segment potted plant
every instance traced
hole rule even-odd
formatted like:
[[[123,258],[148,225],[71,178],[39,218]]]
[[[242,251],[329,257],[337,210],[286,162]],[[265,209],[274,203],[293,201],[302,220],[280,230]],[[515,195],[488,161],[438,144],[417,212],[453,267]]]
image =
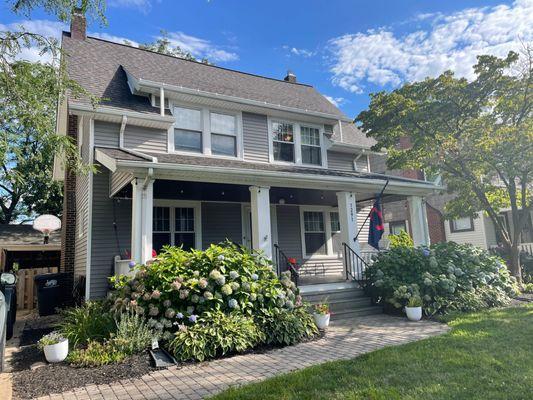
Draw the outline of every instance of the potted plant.
[[[68,354],[68,339],[64,338],[59,332],[55,331],[44,336],[39,340],[38,345],[39,348],[44,351],[45,356],[46,360],[50,363],[56,363],[65,360]]]
[[[320,303],[313,306],[314,310],[313,314],[314,320],[318,328],[322,330],[329,326],[330,319],[330,315],[329,305],[326,303]]]
[[[413,295],[409,300],[405,308],[406,314],[409,320],[413,321],[417,321],[421,320],[422,316],[422,299],[417,295]]]

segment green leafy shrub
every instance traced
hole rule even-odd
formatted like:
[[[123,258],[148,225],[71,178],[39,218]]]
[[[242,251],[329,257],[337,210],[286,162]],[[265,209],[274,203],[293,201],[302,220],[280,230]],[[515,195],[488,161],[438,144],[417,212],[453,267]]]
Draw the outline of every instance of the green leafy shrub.
[[[72,351],[70,353],[67,360],[76,367],[96,367],[122,361],[126,358],[127,354],[118,348],[113,341],[107,340],[105,342],[89,341],[86,348],[79,348]]]
[[[181,325],[173,340],[170,343],[169,347],[177,359],[182,361],[191,360],[196,360],[201,361],[218,356],[245,351],[256,346],[264,340],[264,335],[254,322],[252,318],[237,313],[225,314],[219,310],[214,312],[205,312],[200,320],[195,324],[191,326]]]
[[[522,292],[525,293],[533,293],[533,283],[526,283],[522,285]]]
[[[412,239],[406,231],[402,229],[397,235],[392,234],[388,235],[388,239],[390,244],[390,248],[403,247],[414,247],[414,243]]]
[[[517,291],[516,281],[510,275],[504,263],[499,257],[491,255],[486,251],[471,245],[461,245],[452,242],[435,244],[429,248],[412,248],[403,246],[392,248],[387,252],[380,253],[373,263],[365,272],[369,282],[367,288],[378,301],[384,304],[390,304],[397,308],[404,307],[412,296],[421,296],[424,309],[428,314],[445,313],[453,310],[470,311],[509,304],[511,298]]]
[[[81,306],[67,309],[61,312],[62,320],[59,325],[59,330],[63,336],[69,340],[69,345],[74,347],[87,345],[91,341],[97,341],[101,342],[110,337],[111,333],[115,331],[116,325],[108,303],[101,301],[89,301]]]
[[[310,313],[304,307],[300,307],[294,310],[288,310],[276,308],[272,309],[262,309],[256,316],[256,320],[260,328],[265,333],[265,343],[275,345],[292,345],[314,337],[318,334],[318,329]]]
[[[57,344],[62,342],[66,339],[65,338],[60,332],[55,331],[43,336],[38,342],[38,349],[43,350],[45,346]]]
[[[121,352],[130,355],[142,352],[148,348],[151,343],[153,335],[152,331],[148,326],[146,320],[141,316],[132,312],[124,312],[116,320],[116,332],[112,334],[110,341],[112,341],[114,346]]]
[[[271,262],[260,254],[228,242],[218,245],[212,245],[205,251],[196,250],[186,251],[177,247],[166,247],[156,260],[148,265],[138,266],[134,279],[123,278],[113,280],[116,290],[113,309],[117,311],[132,310],[147,317],[149,325],[158,332],[161,339],[170,340],[178,325],[193,326],[204,313],[218,311],[228,314],[235,312],[245,315],[251,316],[260,309],[282,308],[290,311],[301,302],[301,298],[287,271],[279,280],[273,270]]]

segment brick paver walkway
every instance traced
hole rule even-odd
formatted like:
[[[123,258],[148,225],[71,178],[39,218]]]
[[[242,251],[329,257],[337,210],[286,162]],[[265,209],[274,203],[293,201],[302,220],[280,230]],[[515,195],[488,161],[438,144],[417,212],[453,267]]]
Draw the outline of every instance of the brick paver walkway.
[[[70,392],[44,397],[44,399],[100,399],[104,400],[167,399],[201,399],[215,394],[231,386],[244,384],[265,379],[280,374],[322,363],[335,360],[352,358],[382,347],[401,344],[444,333],[449,329],[446,325],[425,321],[414,323],[402,318],[379,315],[336,322],[330,327],[325,337],[319,340],[267,352],[263,354],[249,354],[183,367],[174,367],[164,370],[153,372],[140,378],[120,381],[104,385],[90,385]]]

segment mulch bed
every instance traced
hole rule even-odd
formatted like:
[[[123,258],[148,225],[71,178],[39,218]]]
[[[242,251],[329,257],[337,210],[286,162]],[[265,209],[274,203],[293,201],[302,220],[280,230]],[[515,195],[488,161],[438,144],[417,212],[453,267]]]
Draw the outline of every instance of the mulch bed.
[[[118,380],[136,378],[155,370],[150,364],[148,353],[132,356],[120,363],[90,368],[74,368],[67,363],[45,364],[31,371],[30,367],[37,362],[46,363],[43,354],[35,345],[24,347],[13,356],[13,369],[12,374],[14,398],[19,399],[30,399],[54,393],[59,393],[90,384],[107,384]]]

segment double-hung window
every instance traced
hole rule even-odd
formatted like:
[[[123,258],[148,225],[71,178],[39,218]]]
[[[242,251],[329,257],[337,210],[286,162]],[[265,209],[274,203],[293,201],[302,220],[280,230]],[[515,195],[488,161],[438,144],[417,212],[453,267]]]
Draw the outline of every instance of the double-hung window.
[[[463,217],[461,218],[455,219],[450,221],[450,231],[453,233],[457,232],[461,232],[474,231],[474,225],[473,218],[469,217]]]
[[[300,128],[301,136],[301,150],[302,162],[303,164],[322,165],[321,156],[321,148],[320,131],[318,128],[303,126],[303,124]]]
[[[181,246],[186,250],[198,247],[196,230],[197,224],[195,216],[195,207],[154,206],[153,211],[153,233],[152,235],[153,249],[158,252],[166,245]]]
[[[175,120],[176,118],[174,133],[174,149],[177,150],[201,153],[202,151],[202,112],[201,110],[179,107],[175,107],[174,112]]]
[[[211,137],[211,153],[215,155],[222,155],[235,157],[237,154],[237,128],[236,117],[232,115],[223,114],[211,112],[210,115]]]
[[[321,211],[303,211],[304,227],[305,255],[323,255],[327,254],[326,241],[326,233],[324,221],[324,213]]]
[[[295,152],[294,129],[294,125],[290,123],[280,122],[273,122],[272,125],[273,153],[274,161],[295,162]]]

